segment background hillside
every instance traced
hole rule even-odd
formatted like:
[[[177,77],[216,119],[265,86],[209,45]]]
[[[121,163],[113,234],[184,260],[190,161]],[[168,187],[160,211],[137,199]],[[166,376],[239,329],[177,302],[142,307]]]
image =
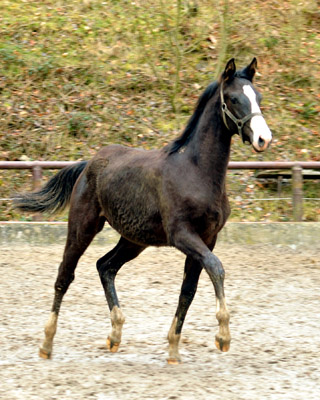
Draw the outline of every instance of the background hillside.
[[[320,160],[319,103],[320,20],[319,1],[240,1],[176,0],[168,2],[161,0],[116,1],[80,0],[58,1],[2,0],[0,6],[0,160],[69,160],[88,159],[103,145],[118,143],[149,149],[162,146],[179,134],[192,112],[198,96],[211,81],[215,80],[229,58],[234,56],[239,67],[246,65],[256,55],[260,70],[255,82],[263,95],[263,113],[274,135],[273,146],[267,153],[257,154],[235,137],[232,152],[231,160]],[[255,180],[252,172],[229,173],[228,186],[232,196],[233,220],[287,220],[291,219],[290,202],[264,202],[256,199],[274,196],[275,185],[263,185]],[[16,190],[30,190],[29,172],[0,171],[0,198],[8,197]],[[305,205],[305,219],[320,221],[320,202],[308,201]],[[1,201],[1,219],[20,218],[9,202]],[[306,183],[304,189],[308,198],[320,198],[319,181]],[[284,187],[284,196],[288,198],[289,188]]]

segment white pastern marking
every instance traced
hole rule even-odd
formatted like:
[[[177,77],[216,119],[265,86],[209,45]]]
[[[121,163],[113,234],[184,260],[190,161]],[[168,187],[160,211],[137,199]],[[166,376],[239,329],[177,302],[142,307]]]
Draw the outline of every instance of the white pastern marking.
[[[250,123],[250,127],[253,133],[253,145],[258,149],[262,147],[259,144],[259,138],[263,139],[265,142],[264,146],[262,146],[263,149],[266,148],[272,139],[272,134],[265,120],[262,115],[252,116]],[[243,90],[244,94],[248,97],[251,105],[251,113],[261,113],[261,111],[257,101],[255,92],[250,85],[244,85]]]
[[[216,298],[216,312],[217,314],[220,310],[220,302],[218,298]]]

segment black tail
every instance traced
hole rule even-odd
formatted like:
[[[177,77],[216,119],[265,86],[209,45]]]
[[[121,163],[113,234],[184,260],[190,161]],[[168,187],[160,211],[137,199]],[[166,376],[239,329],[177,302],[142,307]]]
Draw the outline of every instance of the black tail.
[[[22,211],[38,212],[42,213],[45,212],[54,213],[65,208],[68,204],[70,200],[74,184],[85,167],[88,161],[83,161],[64,168],[51,178],[39,191],[31,193],[19,194],[14,198],[14,206]]]

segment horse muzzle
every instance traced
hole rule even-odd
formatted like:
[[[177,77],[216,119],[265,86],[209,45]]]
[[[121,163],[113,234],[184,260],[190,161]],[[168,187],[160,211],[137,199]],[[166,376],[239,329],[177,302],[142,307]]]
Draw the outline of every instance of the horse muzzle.
[[[258,152],[262,152],[266,150],[270,145],[272,141],[272,134],[265,120],[262,115],[257,115],[252,117],[250,123],[250,127],[252,134],[252,138],[251,143],[254,149]]]

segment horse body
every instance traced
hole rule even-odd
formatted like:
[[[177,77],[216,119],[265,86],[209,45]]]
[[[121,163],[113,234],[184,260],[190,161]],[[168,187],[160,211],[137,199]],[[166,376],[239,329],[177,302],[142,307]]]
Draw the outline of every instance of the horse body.
[[[111,226],[127,239],[144,246],[153,245],[159,246],[168,244],[167,236],[162,223],[163,209],[161,190],[163,183],[162,169],[165,161],[161,151],[146,151],[120,146],[108,146],[100,151],[88,165],[81,178],[89,181],[94,180],[96,184],[95,192],[99,205],[99,215],[103,215]]]
[[[70,199],[68,233],[63,260],[59,267],[51,315],[45,329],[45,339],[40,349],[40,356],[50,358],[62,299],[74,277],[74,271],[79,259],[94,237],[103,227],[106,220],[121,236],[117,246],[97,261],[97,267],[111,313],[112,331],[106,343],[111,352],[118,351],[124,319],[114,285],[116,275],[122,265],[136,257],[148,246],[174,246],[186,255],[184,275],[177,310],[168,335],[169,345],[169,363],[181,362],[178,347],[184,319],[195,294],[200,274],[203,269],[207,272],[213,284],[217,302],[216,316],[219,323],[219,332],[216,336],[216,346],[223,351],[227,351],[230,345],[229,316],[224,294],[224,270],[220,261],[212,252],[219,232],[224,225],[230,213],[225,184],[232,134],[238,131],[243,141],[249,141],[257,151],[264,151],[271,142],[271,134],[260,112],[259,105],[260,97],[251,82],[255,72],[256,60],[243,70],[236,72],[233,58],[227,65],[219,81],[209,86],[200,98],[196,109],[183,133],[174,141],[161,150],[146,151],[115,145],[102,148],[91,161],[77,164],[61,171],[51,179],[43,189],[30,195],[21,195],[17,200],[17,206],[24,210],[40,211],[61,209]]]
[[[78,197],[77,201],[71,202],[71,207],[80,203],[85,203],[79,197],[78,190],[82,196],[95,198],[96,212],[99,217],[104,217],[111,226],[127,239],[143,246],[156,245],[154,246],[174,245],[173,237],[176,226],[181,223],[188,224],[194,228],[201,237],[211,236],[217,233],[223,226],[229,214],[229,208],[223,179],[215,179],[206,173],[198,174],[204,169],[194,163],[188,152],[179,153],[169,156],[165,150],[145,151],[116,145],[112,145],[101,149],[89,163],[83,172],[74,190],[74,196]],[[220,180],[223,187],[218,186],[216,180]],[[209,155],[214,158],[214,153]],[[221,175],[226,175],[224,170]]]

